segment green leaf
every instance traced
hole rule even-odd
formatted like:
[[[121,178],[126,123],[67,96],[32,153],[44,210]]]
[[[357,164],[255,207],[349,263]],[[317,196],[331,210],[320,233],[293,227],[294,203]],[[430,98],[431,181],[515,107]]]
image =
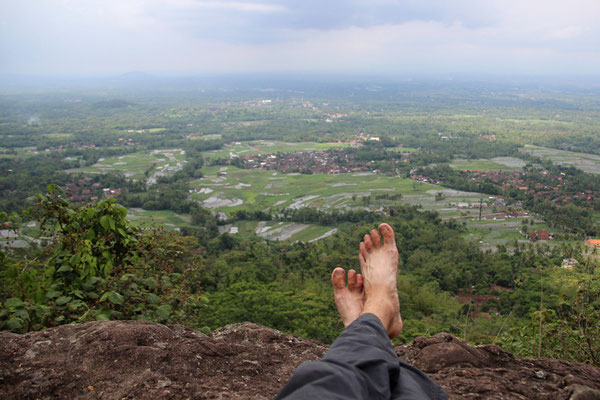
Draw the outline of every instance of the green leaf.
[[[23,320],[17,317],[12,317],[14,318],[10,318],[7,322],[7,326],[11,331],[15,331],[16,330],[21,329],[21,328],[23,324]]]
[[[156,281],[154,279],[150,278],[145,278],[140,281],[140,283],[141,283],[147,287],[152,289],[156,287],[157,285]]]
[[[114,219],[110,216],[108,216],[108,221],[111,229],[114,230],[115,230],[115,223]]]
[[[139,304],[135,306],[132,310],[135,313],[139,312],[145,309],[146,307],[147,306],[143,303],[139,303]]]
[[[118,227],[117,230],[121,236],[126,237],[127,235],[125,231],[125,230],[120,227]]]
[[[61,305],[63,305],[71,301],[72,299],[72,297],[70,296],[61,296],[55,300],[55,303],[60,306]]]
[[[111,303],[115,304],[122,305],[124,304],[124,300],[122,295],[116,292],[111,291],[108,295],[108,299]]]
[[[147,293],[149,294],[146,294],[146,302],[150,304],[156,304],[160,302],[160,298],[155,294],[151,293]]]
[[[14,312],[14,315],[19,318],[23,320],[25,320],[29,319],[29,315],[27,311],[23,309],[19,309]]]
[[[127,213],[127,208],[122,206],[116,206],[115,208],[117,209],[119,214],[122,218],[126,217]]]
[[[105,292],[101,297],[99,301],[100,302],[104,302],[108,297],[110,293],[111,292]]]
[[[56,271],[59,272],[68,272],[72,271],[72,267],[69,265],[64,264]]]
[[[19,299],[15,297],[13,297],[8,299],[4,302],[4,306],[9,309],[14,309],[20,307],[24,305],[24,302]]]
[[[107,230],[108,230],[110,225],[109,222],[109,217],[106,215],[105,215],[100,218],[100,223],[103,228]]]
[[[209,328],[211,327],[205,326],[201,328],[200,327],[200,332],[201,332],[205,334],[206,334],[210,333],[211,329]]]
[[[161,305],[163,306],[159,306],[156,310],[157,316],[162,320],[167,320],[169,317],[172,309],[170,305]]]
[[[81,259],[81,255],[79,253],[75,253],[70,259],[71,266],[72,265],[77,265],[79,264]]]
[[[113,265],[110,259],[109,260],[105,260],[107,261],[102,265],[100,269],[104,274],[108,274],[111,270],[113,266]]]
[[[94,230],[93,229],[89,229],[86,234],[86,239],[91,241],[92,240],[94,239],[96,235]]]
[[[74,311],[80,308],[85,306],[85,304],[83,301],[79,300],[75,300],[71,302],[68,307],[70,311]]]
[[[85,282],[88,285],[95,285],[101,278],[93,276],[91,276],[87,278]]]
[[[111,316],[112,312],[110,309],[104,309],[97,311],[95,314],[95,318],[100,321],[107,320],[109,320]]]
[[[61,295],[62,294],[58,291],[54,290],[50,290],[46,292],[46,298],[50,299],[55,298]]]

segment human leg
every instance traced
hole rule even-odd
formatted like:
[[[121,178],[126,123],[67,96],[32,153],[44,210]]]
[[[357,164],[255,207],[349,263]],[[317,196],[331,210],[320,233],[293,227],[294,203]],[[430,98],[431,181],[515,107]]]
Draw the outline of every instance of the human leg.
[[[330,348],[322,360],[301,365],[277,397],[278,400],[317,398],[338,399],[441,399],[447,398],[442,389],[417,369],[399,361],[389,339],[400,333],[402,327],[396,283],[398,255],[392,228],[386,224],[381,224],[378,231],[372,230],[360,244],[360,260],[362,276],[351,269],[348,273],[348,285],[342,268],[335,268],[331,277],[337,309],[346,327]]]

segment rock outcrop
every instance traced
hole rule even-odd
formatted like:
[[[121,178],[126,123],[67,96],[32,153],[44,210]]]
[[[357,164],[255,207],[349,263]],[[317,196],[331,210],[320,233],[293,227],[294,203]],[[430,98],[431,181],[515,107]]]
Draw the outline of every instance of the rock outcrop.
[[[0,399],[45,399],[68,398],[95,399],[272,399],[300,363],[320,359],[328,347],[314,341],[283,334],[271,329],[250,323],[230,325],[207,335],[178,325],[166,326],[154,323],[135,321],[111,321],[62,326],[44,331],[20,335],[0,332]],[[600,369],[584,364],[548,359],[519,359],[494,345],[473,347],[447,334],[439,334],[429,338],[419,338],[409,345],[395,346],[398,356],[426,372],[445,389],[452,399],[600,399]]]

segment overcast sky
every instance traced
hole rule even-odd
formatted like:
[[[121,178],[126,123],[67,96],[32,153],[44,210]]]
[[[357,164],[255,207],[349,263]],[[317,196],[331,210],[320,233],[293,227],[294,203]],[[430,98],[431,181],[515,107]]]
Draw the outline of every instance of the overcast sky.
[[[41,74],[116,74],[131,71],[201,73],[230,72],[307,71],[405,75],[419,73],[451,73],[600,75],[600,0],[259,0],[255,1],[185,0],[0,0],[0,73]]]

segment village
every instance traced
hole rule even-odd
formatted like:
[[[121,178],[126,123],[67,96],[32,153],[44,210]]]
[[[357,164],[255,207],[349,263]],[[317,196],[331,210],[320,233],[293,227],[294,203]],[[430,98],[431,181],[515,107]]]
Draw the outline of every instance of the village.
[[[127,189],[105,187],[104,188],[100,182],[94,182],[91,178],[88,177],[79,179],[65,186],[65,191],[69,201],[82,203],[93,202],[103,198],[115,198],[120,195],[122,191]]]
[[[256,155],[244,155],[239,158],[245,168],[260,168],[268,170],[277,170],[284,173],[294,173],[292,172],[335,174],[362,172],[366,171],[379,172],[378,170],[373,170],[373,161],[356,161],[352,154],[336,151],[322,151],[313,151],[289,153],[266,154]]]
[[[504,190],[509,189],[517,189],[531,195],[561,204],[567,204],[574,201],[591,205],[594,201],[600,197],[600,190],[587,189],[578,193],[571,189],[572,184],[565,173],[553,174],[546,170],[532,172],[510,171],[466,171],[469,178],[476,181],[492,182]]]

